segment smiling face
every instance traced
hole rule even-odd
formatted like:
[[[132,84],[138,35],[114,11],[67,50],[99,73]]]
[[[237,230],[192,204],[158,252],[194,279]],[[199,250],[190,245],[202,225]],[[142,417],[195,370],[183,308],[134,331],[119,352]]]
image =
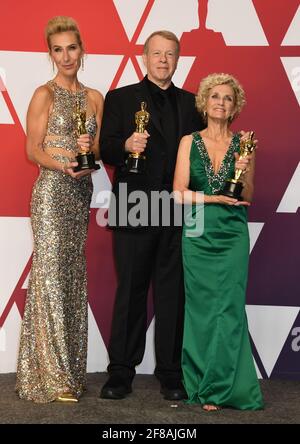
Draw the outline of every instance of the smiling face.
[[[178,60],[178,49],[175,41],[167,39],[159,35],[154,35],[149,41],[147,53],[143,54],[143,61],[147,71],[148,79],[162,88],[167,88],[171,82],[172,77],[176,69]]]
[[[217,85],[210,89],[207,99],[206,104],[206,110],[208,118],[220,120],[225,121],[229,120],[235,113],[235,95],[232,87],[226,84]]]
[[[76,36],[75,32],[70,31],[54,34],[50,37],[50,41],[51,47],[50,53],[51,57],[55,64],[58,70],[58,72],[66,76],[72,76],[76,75],[81,63],[81,59],[83,55],[83,51],[80,45]]]

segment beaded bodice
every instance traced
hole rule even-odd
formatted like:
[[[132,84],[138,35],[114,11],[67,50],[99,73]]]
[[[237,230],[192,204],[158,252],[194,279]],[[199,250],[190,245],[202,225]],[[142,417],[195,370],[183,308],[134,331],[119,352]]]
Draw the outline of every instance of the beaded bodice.
[[[81,109],[86,111],[87,107],[87,90],[82,86],[79,91],[73,92],[59,86],[52,80],[47,83],[53,91],[54,96],[53,103],[53,109],[49,116],[47,128],[46,139],[43,144],[44,148],[50,147],[53,148],[62,148],[71,151],[76,151],[78,150],[76,130],[76,122],[74,118],[74,112],[78,103]],[[97,129],[95,114],[93,114],[87,117],[86,125],[87,132],[93,137],[95,136]]]
[[[218,194],[223,187],[226,179],[232,177],[234,170],[235,160],[234,153],[240,151],[240,136],[237,132],[233,135],[232,140],[221,164],[219,171],[215,173],[209,156],[203,140],[199,132],[192,133],[193,139],[190,157],[190,189],[197,191],[204,191],[204,193],[209,195]]]

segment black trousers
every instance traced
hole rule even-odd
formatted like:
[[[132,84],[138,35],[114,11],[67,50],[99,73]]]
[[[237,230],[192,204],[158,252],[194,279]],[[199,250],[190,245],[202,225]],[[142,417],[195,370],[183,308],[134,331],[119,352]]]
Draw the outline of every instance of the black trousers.
[[[108,368],[109,374],[116,372],[126,378],[132,380],[135,374],[135,366],[141,363],[144,354],[147,325],[147,297],[151,279],[153,290],[155,321],[155,343],[156,363],[155,374],[161,381],[165,378],[174,377],[181,378],[181,357],[183,324],[184,292],[181,247],[181,229],[164,227],[146,229],[114,230],[114,251],[118,282],[114,310],[109,350],[110,364]]]

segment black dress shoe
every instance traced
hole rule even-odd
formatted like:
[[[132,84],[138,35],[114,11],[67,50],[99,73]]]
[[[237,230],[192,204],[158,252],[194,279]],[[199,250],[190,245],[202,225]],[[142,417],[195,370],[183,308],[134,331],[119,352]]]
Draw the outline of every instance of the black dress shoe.
[[[184,387],[181,381],[177,379],[167,379],[163,381],[161,381],[161,388],[160,392],[164,395],[164,399],[169,400],[175,401],[187,399],[188,397]]]
[[[123,378],[118,375],[112,375],[104,385],[101,390],[100,394],[100,398],[105,399],[121,399],[125,398],[128,394],[132,392],[131,384],[132,383],[127,380]]]

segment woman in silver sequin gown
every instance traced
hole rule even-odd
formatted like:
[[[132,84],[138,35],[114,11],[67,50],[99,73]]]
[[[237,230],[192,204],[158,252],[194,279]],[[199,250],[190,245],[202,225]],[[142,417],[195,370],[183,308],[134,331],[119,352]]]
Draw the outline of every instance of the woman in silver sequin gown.
[[[16,391],[21,398],[42,403],[55,400],[76,401],[82,393],[85,383],[87,351],[87,281],[86,277],[85,248],[92,191],[91,170],[75,173],[73,171],[75,157],[80,147],[89,148],[98,154],[99,132],[103,106],[103,98],[99,92],[83,86],[77,79],[77,72],[82,62],[83,54],[83,47],[76,22],[69,17],[56,17],[48,22],[46,33],[50,56],[57,68],[57,74],[54,79],[36,90],[29,106],[27,118],[27,152],[29,159],[40,165],[40,174],[33,188],[31,204],[31,216],[34,244],[33,260],[22,327],[18,362]],[[86,127],[88,133],[77,138],[75,131],[74,111],[77,105],[87,114]]]

